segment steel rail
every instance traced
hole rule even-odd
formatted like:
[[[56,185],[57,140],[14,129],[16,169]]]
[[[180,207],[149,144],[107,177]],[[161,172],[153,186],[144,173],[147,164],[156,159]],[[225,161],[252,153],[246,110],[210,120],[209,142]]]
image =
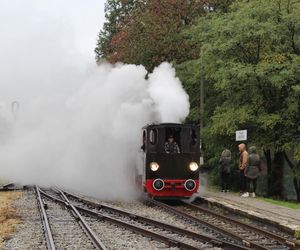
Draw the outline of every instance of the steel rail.
[[[146,198],[146,202],[147,201],[151,203],[168,211],[170,211],[179,216],[187,219],[193,222],[196,222],[206,226],[212,229],[221,233],[222,234],[239,241],[240,242],[246,246],[250,248],[252,248],[260,250],[271,250],[271,248],[269,248],[249,240],[246,240],[240,236],[227,230],[221,228],[206,221],[180,211],[179,210],[168,205],[152,199]]]
[[[162,242],[166,244],[170,247],[178,247],[182,249],[193,250],[197,250],[201,249],[185,243],[178,240],[167,237],[142,228],[117,219],[113,218],[109,216],[100,214],[90,210],[74,205],[75,208],[83,214],[88,215],[86,216],[91,216],[99,220],[106,221],[120,226],[140,234],[149,238],[157,240]],[[45,192],[41,191],[41,194],[48,198],[53,200],[66,206],[70,206],[68,205],[70,204],[63,200],[57,198]]]
[[[54,250],[56,249],[53,238],[47,215],[45,209],[45,205],[41,197],[40,190],[38,186],[35,186],[35,189],[37,197],[40,210],[40,214],[44,230],[44,232],[47,244],[47,249],[50,250]]]
[[[224,241],[218,239],[214,237],[209,237],[209,236],[197,233],[181,228],[168,224],[157,221],[143,216],[136,215],[126,211],[106,205],[103,205],[83,198],[65,191],[63,192],[68,196],[73,198],[87,205],[89,205],[95,208],[100,209],[105,209],[111,211],[112,211],[121,215],[127,216],[134,220],[148,224],[163,229],[167,229],[173,232],[196,239],[203,241],[219,247],[225,247],[229,249],[250,249],[245,247]]]
[[[11,182],[12,183],[7,183],[1,186],[2,189],[5,189],[15,186],[15,183]]]
[[[61,190],[57,189],[60,194],[65,202],[66,206],[72,210],[74,216],[78,221],[78,222],[82,227],[88,236],[92,241],[96,248],[101,250],[105,250],[107,249],[103,243],[101,241],[96,235],[90,227],[86,222],[84,218],[81,215],[75,206],[74,207],[66,196]]]
[[[230,223],[236,224],[249,230],[251,230],[259,233],[276,240],[281,243],[289,247],[295,248],[298,247],[300,248],[300,245],[293,241],[280,236],[268,231],[255,227],[237,220],[226,216],[222,215],[210,210],[193,204],[189,204],[188,202],[185,202],[186,206],[192,209],[201,211],[202,212],[219,218],[225,221],[232,222]]]

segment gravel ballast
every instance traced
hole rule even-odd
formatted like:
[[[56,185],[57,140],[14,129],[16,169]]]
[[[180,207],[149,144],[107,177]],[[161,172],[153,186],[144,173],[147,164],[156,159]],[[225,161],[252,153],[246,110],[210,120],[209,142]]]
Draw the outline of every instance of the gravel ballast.
[[[35,192],[31,191],[24,191],[22,197],[15,201],[14,205],[21,219],[21,223],[17,226],[15,234],[12,238],[4,243],[4,249],[47,249]],[[85,234],[82,229],[69,211],[63,206],[47,199],[44,196],[44,200],[47,205],[46,211],[52,232],[55,245],[57,249],[95,249],[89,238]],[[162,249],[179,249],[176,247],[171,247],[161,242],[142,235],[104,220],[98,220],[94,218],[83,216],[90,227],[107,248],[115,250],[132,249],[143,249],[147,250]],[[160,209],[146,205],[139,201],[117,202],[106,202],[96,199],[91,199],[97,202],[126,210],[131,213],[141,215],[196,232],[210,234],[203,230],[200,232],[198,227],[176,217]],[[159,234],[168,234],[189,244],[206,249],[221,249],[204,243],[194,241],[194,240],[168,232],[162,232],[161,229],[155,228],[132,221],[129,218],[128,222],[153,231]],[[123,220],[127,218],[117,218]]]

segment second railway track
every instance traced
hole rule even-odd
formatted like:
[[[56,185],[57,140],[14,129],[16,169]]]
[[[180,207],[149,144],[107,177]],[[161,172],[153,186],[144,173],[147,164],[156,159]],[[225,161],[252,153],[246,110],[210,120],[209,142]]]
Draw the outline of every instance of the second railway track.
[[[187,203],[179,209],[157,201],[151,199],[147,199],[146,203],[154,205],[177,215],[180,217],[190,221],[196,223],[200,224],[217,231],[224,235],[227,235],[228,237],[236,240],[248,247],[254,249],[260,249],[265,250],[270,249],[275,250],[295,249],[299,249],[299,247],[293,239],[286,237],[273,233],[267,231],[241,222],[225,216],[221,215],[209,210],[210,209],[205,209],[195,205],[187,204]]]

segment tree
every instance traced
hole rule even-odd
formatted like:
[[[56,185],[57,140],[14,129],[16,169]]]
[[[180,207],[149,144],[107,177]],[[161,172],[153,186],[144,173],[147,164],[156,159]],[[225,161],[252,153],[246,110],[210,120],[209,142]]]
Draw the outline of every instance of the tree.
[[[111,45],[112,38],[121,31],[128,21],[131,15],[131,12],[139,6],[143,4],[143,1],[131,0],[107,0],[105,7],[105,15],[106,21],[104,24],[102,29],[99,34],[96,49],[95,47],[96,61],[98,62],[102,59],[114,53],[113,49]]]
[[[206,97],[208,102],[213,103],[213,113],[207,113],[208,122],[205,131],[208,140],[217,142],[221,139],[231,145],[236,130],[247,128],[250,135],[250,142],[262,147],[267,157],[269,152],[281,153],[293,151],[293,157],[296,162],[293,168],[294,176],[297,180],[296,193],[300,192],[299,177],[296,170],[300,159],[299,155],[300,131],[299,123],[300,119],[299,113],[300,99],[299,93],[300,73],[300,1],[280,0],[270,0],[264,1],[255,0],[251,1],[240,1],[233,3],[228,13],[224,15],[217,13],[212,13],[201,19],[188,32],[194,43],[201,44],[201,58],[206,82],[206,89],[215,89],[215,95]],[[272,181],[272,165],[269,161],[270,189]]]
[[[131,1],[131,7],[125,18],[121,18],[122,22],[115,25],[115,19],[119,20],[118,15],[120,15],[120,7],[116,8],[113,4],[107,14],[108,21],[99,35],[98,44],[96,50],[96,56],[97,60],[104,58],[113,63],[118,61],[126,63],[141,64],[145,66],[148,70],[152,70],[156,66],[164,61],[175,62],[182,62],[193,57],[194,45],[190,43],[188,38],[182,35],[181,30],[192,24],[196,18],[205,13],[205,9],[203,8],[204,0],[192,0],[188,1],[172,0],[153,0],[136,3]]]
[[[113,63],[119,61],[126,63],[143,64],[150,71],[157,65],[163,61],[173,62],[176,67],[177,73],[188,93],[191,101],[191,111],[188,121],[199,123],[199,83],[204,81],[205,105],[204,128],[202,132],[206,154],[210,159],[210,163],[214,163],[219,153],[226,146],[236,150],[234,135],[237,129],[248,129],[249,141],[261,148],[266,157],[269,176],[269,195],[277,194],[272,187],[277,175],[278,163],[285,158],[292,170],[295,190],[300,201],[300,129],[299,125],[300,87],[300,13],[299,0],[238,0],[192,0],[188,1],[170,0],[113,0],[107,0],[107,21],[99,35],[96,56],[98,61],[104,58]],[[271,160],[275,154],[276,164]]]

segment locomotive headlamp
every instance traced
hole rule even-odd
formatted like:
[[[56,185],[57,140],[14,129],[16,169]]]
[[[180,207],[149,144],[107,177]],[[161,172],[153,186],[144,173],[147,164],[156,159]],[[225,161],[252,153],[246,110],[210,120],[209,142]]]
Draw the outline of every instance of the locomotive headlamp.
[[[150,169],[153,171],[157,171],[159,168],[159,164],[155,162],[151,162],[150,165]]]
[[[190,170],[194,172],[195,171],[197,170],[199,166],[198,165],[196,162],[191,162],[189,165]]]

